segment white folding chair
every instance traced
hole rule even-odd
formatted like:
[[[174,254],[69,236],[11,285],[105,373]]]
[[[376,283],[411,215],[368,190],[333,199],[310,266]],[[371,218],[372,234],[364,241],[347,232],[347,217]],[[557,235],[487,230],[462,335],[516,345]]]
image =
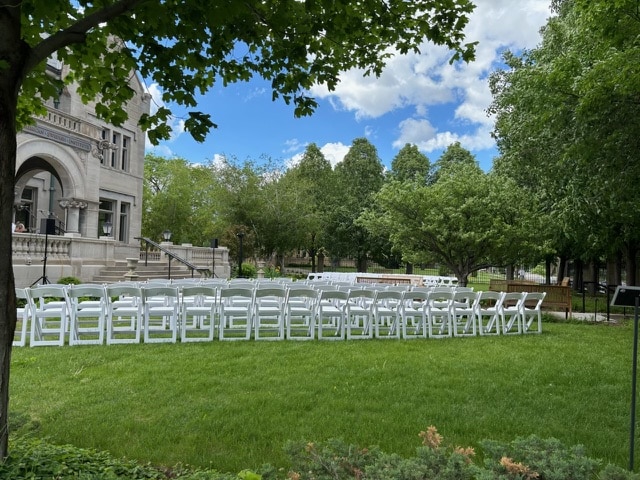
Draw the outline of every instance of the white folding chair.
[[[522,303],[522,317],[523,333],[542,333],[542,314],[541,307],[547,292],[527,292]]]
[[[348,294],[345,313],[346,339],[368,339],[372,338],[374,333],[373,322],[374,315],[373,310],[373,304],[375,300],[377,292],[374,290],[366,288],[367,289],[350,290]]]
[[[106,345],[116,344],[139,343],[141,338],[143,316],[142,293],[140,287],[135,283],[117,283],[107,285],[106,289],[107,295],[107,318],[106,341]]]
[[[403,293],[400,308],[400,319],[402,326],[402,335],[404,339],[426,338],[428,317],[427,316],[427,311],[429,296],[427,291],[413,289]]]
[[[249,340],[251,337],[251,333],[253,313],[253,298],[254,292],[253,288],[235,287],[228,287],[220,289],[218,308],[219,326],[218,328],[220,340]]]
[[[467,336],[475,336],[477,333],[476,304],[480,295],[470,290],[464,290],[460,291],[456,290],[453,296],[451,304],[451,318],[453,335],[458,337]]]
[[[66,285],[52,284],[30,287],[27,291],[28,300],[30,304],[31,316],[31,325],[30,346],[64,346],[69,312],[69,304]]]
[[[438,338],[451,337],[453,332],[452,327],[451,311],[454,293],[452,289],[448,287],[435,287],[429,295],[429,299],[427,309],[428,338]]]
[[[260,286],[255,289],[254,295],[253,320],[255,331],[255,340],[283,340],[285,335],[285,311],[286,289],[281,286],[271,284],[267,286]]]
[[[481,291],[476,305],[476,315],[478,331],[480,335],[499,335],[501,327],[501,318],[500,316],[501,304],[504,293],[492,291]]]
[[[319,340],[343,340],[345,333],[345,312],[348,295],[348,292],[336,290],[321,290],[319,299],[316,318],[317,324],[317,332]]]
[[[502,299],[500,311],[502,334],[522,334],[522,304],[525,294],[524,292],[510,292],[504,294]]]
[[[26,344],[28,336],[28,328],[31,315],[31,306],[28,298],[27,289],[25,288],[15,288],[16,299],[18,304],[16,312],[17,314],[17,322],[12,346],[24,347]]]
[[[107,299],[105,287],[103,285],[91,284],[85,284],[81,285],[71,285],[68,290],[68,294],[70,301],[70,324],[69,345],[75,345],[90,344],[99,345],[103,344],[107,319]]]
[[[214,339],[215,327],[215,318],[217,307],[217,290],[215,286],[197,285],[190,285],[184,284],[181,289],[180,318],[180,338],[182,342],[194,342],[211,341]]]
[[[402,302],[403,292],[396,290],[385,290],[378,291],[372,306],[373,312],[374,336],[377,338],[400,338],[401,333],[400,320],[400,307]]]
[[[144,343],[152,343],[167,342],[174,343],[177,341],[179,304],[179,289],[175,286],[147,286],[142,288],[143,313],[144,317],[143,323]]]
[[[287,292],[287,298],[285,304],[286,315],[285,319],[286,327],[286,338],[293,340],[311,340],[315,338],[315,318],[317,307],[319,292],[312,288],[308,287],[297,287],[291,286]]]

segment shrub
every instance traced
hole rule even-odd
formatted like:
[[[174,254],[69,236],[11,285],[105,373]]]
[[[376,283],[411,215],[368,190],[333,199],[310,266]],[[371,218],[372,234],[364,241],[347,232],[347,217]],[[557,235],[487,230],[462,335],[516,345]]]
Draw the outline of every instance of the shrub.
[[[82,283],[82,281],[76,277],[72,276],[68,276],[66,277],[62,277],[58,279],[56,283],[60,284],[73,285],[78,285]]]
[[[29,439],[25,437],[13,438],[9,456],[4,462],[0,462],[0,479],[42,479],[131,480],[162,480],[169,479],[192,480],[229,480],[241,478],[248,480],[259,480],[260,476],[247,471],[237,475],[220,473],[213,470],[195,469],[180,465],[171,468],[142,465],[130,460],[113,458],[109,453],[88,449],[83,449],[68,445],[55,445],[40,439]]]
[[[255,278],[257,274],[257,270],[255,266],[255,265],[248,263],[242,263],[242,277],[245,278]],[[236,269],[236,276],[237,274],[238,273]]]

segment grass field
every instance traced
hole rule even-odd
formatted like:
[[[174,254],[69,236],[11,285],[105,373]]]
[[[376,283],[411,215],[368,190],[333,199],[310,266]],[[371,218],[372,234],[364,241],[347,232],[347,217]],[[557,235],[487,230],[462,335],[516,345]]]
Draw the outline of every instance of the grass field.
[[[183,463],[233,472],[267,463],[285,467],[286,463],[282,448],[289,439],[319,441],[334,437],[363,446],[379,445],[383,450],[411,456],[420,442],[418,432],[433,424],[451,445],[473,446],[485,438],[507,441],[531,434],[559,439],[567,444],[584,444],[590,456],[624,467],[628,462],[631,377],[632,327],[567,323],[545,323],[543,335],[484,337],[438,340],[374,340],[343,342],[245,342],[189,344],[14,348],[11,381],[11,411],[16,417],[26,415],[40,426],[36,433],[57,442],[107,450],[116,455],[163,465]]]

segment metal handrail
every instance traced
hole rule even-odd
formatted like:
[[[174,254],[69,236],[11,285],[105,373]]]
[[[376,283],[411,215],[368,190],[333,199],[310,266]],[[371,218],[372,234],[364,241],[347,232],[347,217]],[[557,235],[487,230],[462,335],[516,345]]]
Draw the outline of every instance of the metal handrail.
[[[169,270],[168,275],[171,279],[171,260],[174,259],[186,266],[191,270],[191,275],[193,278],[195,271],[208,277],[212,276],[211,270],[207,267],[199,267],[191,263],[187,260],[168,250],[156,242],[146,237],[133,237],[137,240],[143,241],[145,244],[145,266],[148,266],[148,250],[150,245],[165,253],[169,258]]]

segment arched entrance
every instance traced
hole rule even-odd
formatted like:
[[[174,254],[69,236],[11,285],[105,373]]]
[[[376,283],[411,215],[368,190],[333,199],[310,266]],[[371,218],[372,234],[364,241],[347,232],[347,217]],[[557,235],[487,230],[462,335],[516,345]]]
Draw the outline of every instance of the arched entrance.
[[[84,196],[78,191],[83,189],[84,177],[78,165],[78,156],[73,150],[49,141],[37,139],[25,142],[19,145],[17,167],[14,206],[15,204],[15,220],[23,223],[31,233],[43,233],[43,219],[53,219],[55,223],[55,234],[80,234],[81,210],[87,207],[87,203],[76,199]]]

